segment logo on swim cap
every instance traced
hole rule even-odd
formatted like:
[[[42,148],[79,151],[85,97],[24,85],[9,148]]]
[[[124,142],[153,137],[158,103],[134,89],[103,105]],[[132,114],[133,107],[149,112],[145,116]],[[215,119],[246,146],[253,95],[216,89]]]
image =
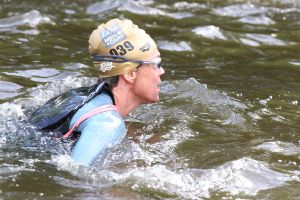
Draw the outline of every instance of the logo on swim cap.
[[[151,47],[151,45],[147,42],[146,44],[142,46],[139,50],[143,52],[149,51]]]
[[[99,71],[106,72],[106,71],[110,71],[114,66],[113,67],[112,62],[102,62],[100,65]]]
[[[123,32],[119,24],[115,24],[108,28],[106,27],[101,31],[99,32],[100,36],[101,39],[103,43],[106,48],[109,48],[113,46],[123,40],[127,38],[125,34]]]

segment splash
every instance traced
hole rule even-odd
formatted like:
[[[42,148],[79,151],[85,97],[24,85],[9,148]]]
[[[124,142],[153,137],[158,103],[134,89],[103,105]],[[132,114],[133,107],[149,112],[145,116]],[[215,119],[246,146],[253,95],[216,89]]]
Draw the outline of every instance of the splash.
[[[280,173],[273,170],[266,163],[246,157],[238,159],[210,169],[201,169],[189,168],[186,160],[177,156],[176,149],[179,144],[198,134],[190,128],[190,124],[194,117],[193,112],[198,112],[199,107],[220,117],[230,116],[227,120],[222,121],[224,127],[230,124],[240,125],[239,119],[243,118],[239,113],[248,107],[237,100],[217,91],[208,89],[206,85],[201,84],[194,79],[190,79],[179,81],[166,82],[162,83],[163,102],[159,104],[148,105],[140,108],[127,119],[128,122],[133,121],[138,122],[141,126],[136,129],[137,136],[129,137],[120,144],[111,148],[91,167],[81,166],[74,162],[70,156],[65,154],[65,148],[48,137],[19,121],[25,116],[25,109],[33,105],[37,106],[52,97],[70,88],[90,85],[94,83],[95,79],[85,78],[75,78],[69,77],[63,80],[34,88],[29,92],[33,99],[25,99],[10,103],[0,104],[0,117],[9,116],[8,120],[0,126],[1,132],[0,143],[1,149],[14,148],[17,144],[27,152],[41,152],[35,157],[23,157],[19,159],[20,155],[12,155],[13,159],[20,160],[21,164],[17,165],[9,165],[7,169],[11,170],[12,175],[26,171],[34,173],[38,162],[56,166],[58,170],[71,173],[74,179],[65,177],[51,176],[50,178],[61,186],[77,188],[85,188],[90,191],[94,188],[108,188],[121,187],[139,194],[147,193],[162,198],[167,196],[172,197],[191,199],[210,198],[212,194],[221,191],[230,196],[241,195],[255,195],[260,191],[284,185],[288,181],[297,180],[297,175]],[[150,142],[156,134],[160,135],[156,142]],[[176,121],[168,128],[166,121]],[[222,114],[214,111],[222,109]],[[52,158],[47,159],[50,153]],[[1,151],[0,156],[5,154]],[[180,103],[174,105],[174,102]]]
[[[106,170],[89,169],[74,165],[71,160],[66,165],[68,158],[64,157],[58,158],[56,157],[51,160],[64,169],[68,168],[74,174],[86,180],[95,187],[96,184],[99,187],[105,187],[108,185],[127,187],[137,192],[147,191],[152,194],[162,197],[168,195],[174,197],[189,199],[210,198],[212,193],[222,191],[232,196],[237,195],[248,195],[252,196],[256,195],[259,191],[281,186],[285,184],[289,181],[295,180],[295,177],[271,170],[266,163],[254,160],[247,157],[232,161],[213,169],[189,169],[183,168],[179,169],[175,169],[169,166],[158,164],[151,166],[142,167],[126,168],[115,170],[114,169]]]
[[[250,128],[247,124],[245,117],[241,114],[243,110],[247,109],[247,106],[235,99],[217,91],[208,89],[205,84],[201,84],[194,79],[192,78],[186,80],[180,81],[176,81],[171,84],[166,84],[162,90],[163,93],[167,92],[172,97],[173,101],[182,101],[181,106],[185,105],[183,109],[186,111],[190,111],[193,113],[203,113],[208,112],[214,115],[216,119],[216,121],[224,125],[234,125],[246,128]]]
[[[34,88],[32,88],[28,90],[29,94],[31,97],[30,101],[36,102],[38,106],[39,105],[43,103],[44,103],[51,98],[60,94],[70,89],[75,88],[81,87],[90,86],[96,83],[96,78],[80,78],[69,76],[67,76],[67,77],[60,80],[52,83],[48,83],[45,85],[40,85]],[[22,102],[22,98],[20,101]]]

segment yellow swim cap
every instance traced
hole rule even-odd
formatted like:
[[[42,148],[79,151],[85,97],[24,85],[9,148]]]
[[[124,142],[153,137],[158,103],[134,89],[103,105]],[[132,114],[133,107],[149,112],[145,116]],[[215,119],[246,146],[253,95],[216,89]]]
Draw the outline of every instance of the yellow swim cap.
[[[94,58],[93,62],[94,66],[98,71],[100,77],[106,77],[113,76],[132,71],[134,69],[140,64],[133,61],[146,61],[152,58],[158,51],[157,47],[153,39],[143,30],[139,28],[135,25],[129,20],[125,20],[113,19],[105,23],[101,24],[94,30],[90,36],[89,41],[89,52]],[[94,59],[99,58],[101,59]]]

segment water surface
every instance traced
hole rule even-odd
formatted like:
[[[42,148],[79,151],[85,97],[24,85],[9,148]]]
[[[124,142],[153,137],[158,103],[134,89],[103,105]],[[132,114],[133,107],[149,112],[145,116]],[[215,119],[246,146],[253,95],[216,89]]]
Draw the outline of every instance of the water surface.
[[[68,0],[53,3],[34,0],[5,0],[0,3],[0,191],[0,197],[6,199],[196,199],[298,199],[300,194],[299,180],[300,176],[300,106],[300,3],[296,0],[280,0],[264,1],[260,0],[168,1],[141,0],[111,1],[89,1],[76,2]],[[156,104],[142,106],[126,118],[128,137],[120,144],[110,149],[91,167],[78,166],[68,155],[68,146],[51,139],[50,135],[37,131],[24,121],[33,110],[51,98],[69,89],[93,84],[96,80],[87,49],[87,41],[90,33],[97,25],[114,17],[130,19],[149,33],[157,42],[163,58],[163,66],[166,71],[161,88],[161,101]]]

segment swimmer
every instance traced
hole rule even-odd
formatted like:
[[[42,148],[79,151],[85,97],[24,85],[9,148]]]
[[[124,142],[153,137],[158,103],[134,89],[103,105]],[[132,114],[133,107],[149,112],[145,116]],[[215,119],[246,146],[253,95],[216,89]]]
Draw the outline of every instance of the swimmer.
[[[79,89],[70,91],[51,100],[46,105],[47,109],[39,109],[31,116],[31,122],[41,129],[48,129],[52,130],[62,126],[66,126],[68,131],[64,134],[63,138],[67,139],[77,135],[77,138],[71,151],[71,156],[77,163],[88,166],[93,164],[93,162],[103,154],[106,149],[120,143],[126,135],[126,129],[123,117],[127,115],[142,104],[155,103],[159,101],[160,86],[161,80],[160,76],[166,73],[161,65],[161,58],[155,42],[147,33],[129,20],[112,19],[107,22],[100,25],[90,35],[88,48],[93,60],[93,64],[98,74],[98,82],[93,88],[83,92],[83,89]],[[53,108],[60,110],[59,114],[54,114],[50,117],[47,113],[56,113],[48,110]],[[61,111],[56,104],[58,100],[62,102]],[[67,114],[61,112],[63,109]]]

